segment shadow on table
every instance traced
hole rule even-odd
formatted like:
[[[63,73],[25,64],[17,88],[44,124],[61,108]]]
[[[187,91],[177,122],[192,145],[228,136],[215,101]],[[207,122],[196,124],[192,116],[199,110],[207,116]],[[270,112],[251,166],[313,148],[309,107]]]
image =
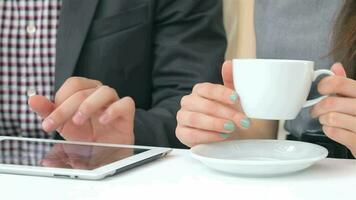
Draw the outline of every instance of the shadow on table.
[[[293,179],[294,181],[301,180],[305,181],[308,180],[317,180],[319,181],[324,179],[329,181],[333,179],[339,179],[350,178],[350,173],[355,173],[356,163],[355,159],[350,161],[334,164],[333,162],[325,163],[317,163],[310,167],[306,169],[292,173],[288,173],[279,175],[257,176],[249,176],[243,175],[231,174],[210,169],[211,172],[219,175],[231,178],[231,177],[242,178],[247,180],[250,179],[270,180],[274,179],[276,180]]]
[[[152,162],[144,163],[146,164],[136,166],[127,170],[125,170],[121,172],[113,174],[112,176],[106,177],[104,181],[108,181],[112,180],[121,176],[125,176],[130,174],[133,173],[138,172],[136,171],[142,170],[149,167],[153,165],[155,165],[160,162],[166,162],[170,160],[173,160],[178,157],[175,155],[169,154],[156,160],[150,161]]]

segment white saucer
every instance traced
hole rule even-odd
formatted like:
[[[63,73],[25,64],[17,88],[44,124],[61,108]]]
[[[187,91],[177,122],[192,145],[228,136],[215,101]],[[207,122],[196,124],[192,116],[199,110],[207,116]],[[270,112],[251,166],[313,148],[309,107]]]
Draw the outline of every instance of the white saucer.
[[[282,140],[238,140],[236,141],[230,141],[215,143],[198,145],[192,148],[191,151],[193,158],[199,160],[211,168],[219,171],[241,175],[248,176],[269,176],[295,172],[309,167],[314,164],[314,163],[327,157],[328,153],[327,149],[318,145],[302,142]]]

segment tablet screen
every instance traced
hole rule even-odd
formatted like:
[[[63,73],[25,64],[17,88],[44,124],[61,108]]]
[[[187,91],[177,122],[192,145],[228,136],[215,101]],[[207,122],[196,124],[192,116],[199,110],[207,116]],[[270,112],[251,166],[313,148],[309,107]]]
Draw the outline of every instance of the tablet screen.
[[[146,149],[136,149],[121,147],[109,147],[101,146],[83,145],[71,144],[55,143],[36,141],[6,140],[0,140],[0,164],[6,164],[32,166],[47,167],[74,169],[79,169],[92,170],[97,168],[140,153],[148,150]]]

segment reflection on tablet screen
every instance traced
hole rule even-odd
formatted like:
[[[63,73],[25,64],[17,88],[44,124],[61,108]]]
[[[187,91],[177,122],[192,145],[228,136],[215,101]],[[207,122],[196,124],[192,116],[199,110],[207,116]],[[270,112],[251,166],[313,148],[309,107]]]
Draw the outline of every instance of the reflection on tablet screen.
[[[41,166],[59,168],[92,170],[97,168],[140,153],[148,150],[144,149],[137,149],[118,147],[92,146],[88,145],[65,144],[34,141],[4,140],[0,141],[0,164],[24,165],[27,166]]]

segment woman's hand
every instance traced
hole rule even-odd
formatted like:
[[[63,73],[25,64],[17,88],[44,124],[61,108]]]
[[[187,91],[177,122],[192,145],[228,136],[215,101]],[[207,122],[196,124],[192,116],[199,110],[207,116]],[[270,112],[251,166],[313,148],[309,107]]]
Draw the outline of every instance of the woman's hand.
[[[68,79],[62,86],[56,94],[54,103],[45,97],[36,95],[29,98],[29,106],[44,119],[42,126],[46,132],[51,132],[57,130],[65,140],[111,143],[130,144],[134,144],[133,126],[135,107],[134,101],[128,97],[120,99],[115,90],[107,86],[103,86],[100,82],[86,78],[74,77]]]
[[[344,68],[340,63],[333,64],[332,71],[337,75],[324,78],[319,84],[318,87],[319,92],[323,95],[332,95],[336,94],[338,96],[331,96],[326,98],[316,105],[314,107],[311,111],[312,117],[319,117],[319,121],[323,126],[323,130],[328,137],[335,141],[344,145],[351,150],[354,156],[356,156],[356,81],[351,79],[346,78],[346,74]]]
[[[238,129],[248,129],[250,126],[250,121],[242,111],[241,107],[238,100],[238,96],[233,87],[232,70],[232,62],[225,62],[223,66],[222,73],[224,81],[224,85],[205,83],[197,84],[190,95],[183,97],[181,101],[181,109],[178,111],[177,116],[178,126],[177,124],[176,134],[180,141],[186,145],[191,147],[197,144],[221,141],[231,137],[234,132]]]

